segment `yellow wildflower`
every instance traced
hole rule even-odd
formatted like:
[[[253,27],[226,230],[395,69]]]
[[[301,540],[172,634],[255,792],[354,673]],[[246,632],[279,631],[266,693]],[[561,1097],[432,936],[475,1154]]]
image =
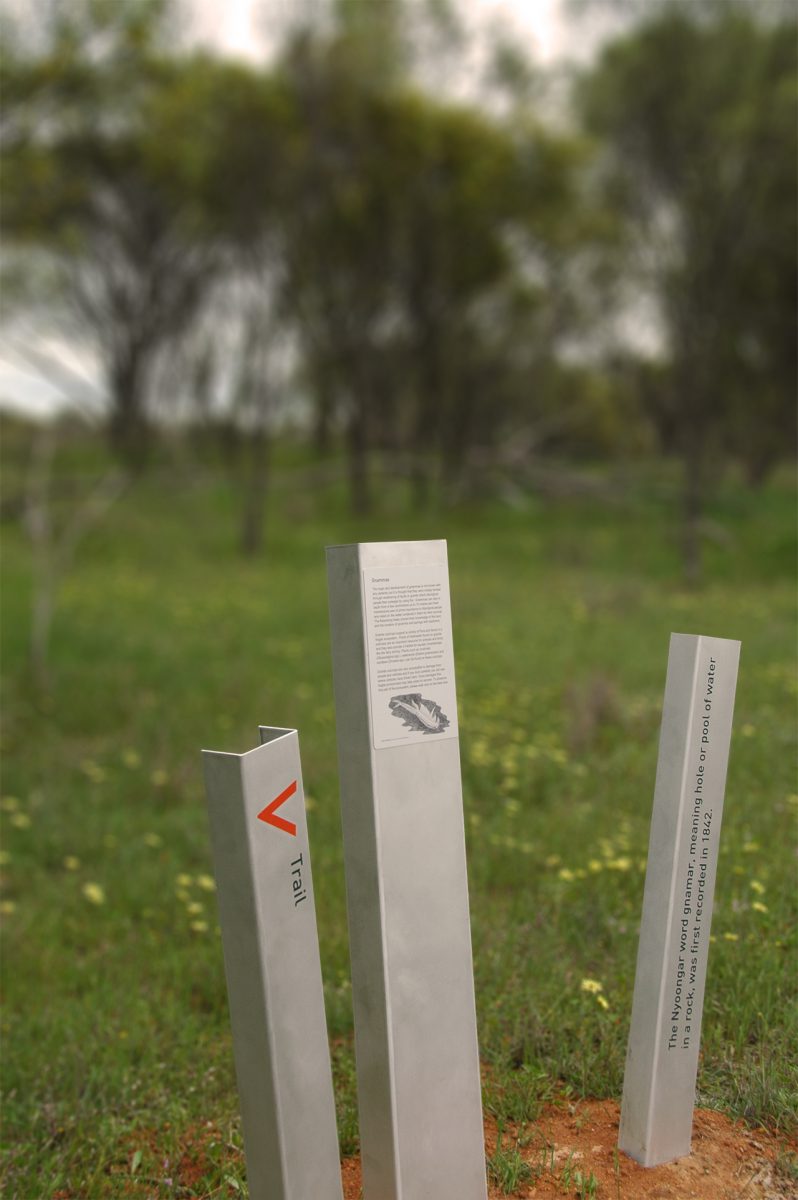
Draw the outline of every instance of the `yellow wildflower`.
[[[14,812],[18,810],[20,806],[20,802],[18,798],[14,796],[4,796],[0,802],[0,808],[8,812]]]
[[[151,781],[152,785],[159,788],[165,786],[168,781],[168,775],[166,771],[160,768],[153,771],[151,775]]]
[[[75,855],[68,855],[63,860],[63,865],[66,870],[75,871],[80,868],[80,861]]]
[[[123,764],[130,769],[135,769],[141,764],[141,758],[138,752],[134,749],[126,749],[121,756]]]
[[[593,873],[599,873],[603,868],[603,864],[600,860],[596,859],[591,859],[588,863],[588,870]]]
[[[208,930],[208,925],[206,921],[200,920],[191,921],[191,928],[194,932],[203,933]]]
[[[744,843],[742,847],[743,852],[748,853],[754,853],[760,849],[760,845],[757,841],[749,840]]]
[[[489,750],[488,743],[483,740],[478,740],[473,743],[470,753],[470,758],[474,765],[481,766],[489,765],[491,756]]]
[[[729,932],[725,932],[723,936],[725,940],[735,942],[739,940],[739,935],[735,933]]]
[[[581,980],[580,989],[582,991],[591,994],[597,994],[603,992],[603,984],[596,980],[589,978],[585,978]]]
[[[575,874],[571,869],[563,867],[558,872],[558,878],[568,882],[575,880]]]
[[[181,873],[176,876],[176,882],[179,887],[184,888],[190,887],[192,883],[192,878],[189,874]]]
[[[106,771],[93,760],[84,760],[81,764],[81,770],[92,782],[99,783],[106,779]]]
[[[767,905],[759,901],[754,901],[751,906],[752,910],[762,913],[767,913],[768,909]]]
[[[31,819],[26,813],[20,812],[15,812],[11,817],[11,824],[17,828],[22,829],[30,827],[31,823]]]
[[[610,869],[624,872],[629,870],[631,867],[631,859],[626,856],[622,856],[612,859],[607,862],[607,867]]]
[[[91,903],[98,906],[104,904],[106,899],[104,889],[98,883],[88,882],[83,885],[82,892],[85,898]]]
[[[214,891],[216,886],[213,877],[207,874],[201,874],[196,877],[196,884],[202,889],[208,891]]]
[[[747,723],[742,726],[741,731],[742,736],[749,738],[753,736],[756,732],[755,725]]]
[[[609,1004],[604,996],[599,994],[600,995],[596,995],[596,1001],[605,1011],[609,1009]]]
[[[558,854],[553,854],[548,856],[545,860],[545,865],[548,867],[553,867],[557,865],[561,862],[561,858]]]
[[[188,913],[194,915],[200,915],[203,911],[203,905],[199,902],[196,901],[188,903],[187,908]]]
[[[159,848],[162,844],[162,838],[157,833],[149,832],[144,835],[143,840],[146,845],[152,848]]]
[[[758,894],[764,894],[765,888],[763,884],[759,881],[754,879],[750,881],[749,887]]]
[[[12,915],[16,910],[16,903],[11,900],[5,900],[0,903],[0,914],[5,915]]]

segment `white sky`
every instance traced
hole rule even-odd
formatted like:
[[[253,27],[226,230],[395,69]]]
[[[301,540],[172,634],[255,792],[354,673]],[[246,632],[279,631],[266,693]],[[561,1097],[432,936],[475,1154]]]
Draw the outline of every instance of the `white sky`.
[[[274,13],[276,25],[284,14],[290,14],[297,4],[297,0],[184,0],[185,10],[192,13],[197,38],[246,58],[258,58],[263,54],[268,38],[269,21],[268,13]],[[456,0],[456,6],[467,28],[475,32],[498,22],[517,28],[520,34],[530,39],[536,58],[547,63],[564,56],[576,56],[577,50],[573,44],[569,45],[569,29],[562,13],[561,0]],[[381,0],[362,0],[363,3],[379,3]]]

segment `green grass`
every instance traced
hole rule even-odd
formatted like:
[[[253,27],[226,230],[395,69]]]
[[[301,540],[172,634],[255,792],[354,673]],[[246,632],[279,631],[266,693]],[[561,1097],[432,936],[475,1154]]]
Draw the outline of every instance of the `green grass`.
[[[380,515],[355,523],[337,489],[309,496],[285,463],[271,508],[268,551],[260,561],[244,562],[235,551],[236,496],[224,476],[143,480],[84,542],[61,591],[52,644],[52,690],[35,692],[26,661],[31,570],[29,548],[18,525],[5,526],[2,834],[4,1195],[22,1200],[59,1193],[84,1198],[181,1195],[164,1182],[196,1130],[207,1130],[200,1195],[236,1196],[245,1188],[215,900],[197,879],[211,872],[199,747],[243,749],[254,744],[258,722],[299,727],[307,793],[324,976],[344,1151],[357,1148],[351,1013],[323,546],[336,541],[445,536],[449,540],[477,997],[486,1107],[504,1121],[529,1121],[550,1095],[619,1096],[630,1009],[668,635],[671,630],[740,637],[743,644],[703,1029],[698,1101],[788,1134],[796,1123],[798,1041],[791,969],[795,967],[796,697],[794,650],[794,488],[784,479],[757,496],[724,482],[712,503],[706,586],[693,593],[681,588],[668,475],[641,472],[621,504],[541,500],[408,516],[399,486],[387,490]],[[581,990],[585,978],[601,982],[600,994]]]
[[[502,1145],[504,1130],[500,1122],[497,1129],[497,1143],[494,1153],[486,1159],[488,1179],[491,1183],[495,1183],[503,1193],[509,1195],[516,1191],[519,1186],[533,1178],[533,1170],[525,1160],[517,1144],[506,1146]]]

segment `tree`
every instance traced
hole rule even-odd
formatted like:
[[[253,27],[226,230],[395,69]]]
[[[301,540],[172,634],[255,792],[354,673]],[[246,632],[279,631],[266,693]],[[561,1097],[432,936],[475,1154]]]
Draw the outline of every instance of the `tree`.
[[[794,426],[796,233],[795,228],[796,168],[794,152],[796,81],[795,17],[761,23],[746,6],[665,5],[648,20],[606,48],[596,69],[582,83],[580,101],[590,128],[608,141],[608,177],[627,222],[627,264],[639,288],[656,299],[667,364],[659,419],[671,426],[683,467],[683,551],[686,576],[695,583],[700,574],[700,522],[709,481],[717,471],[715,456],[730,446],[748,458],[754,474],[765,471],[778,453],[791,449]],[[769,410],[763,423],[761,403]]]

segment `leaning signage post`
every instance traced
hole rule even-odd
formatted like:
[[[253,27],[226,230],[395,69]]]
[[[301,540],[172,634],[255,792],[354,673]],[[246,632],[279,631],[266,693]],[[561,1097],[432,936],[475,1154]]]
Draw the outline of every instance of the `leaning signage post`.
[[[257,1200],[341,1200],[342,1194],[336,1123],[297,731],[288,729],[261,727],[261,746],[243,755],[203,751],[212,843],[250,1196]]]
[[[359,544],[328,549],[331,631],[352,974],[364,1200],[425,1200],[429,1197],[457,1196],[459,1200],[485,1200],[486,1184],[470,930],[446,542],[420,542]]]
[[[701,1022],[719,841],[740,648],[738,641],[673,633],[670,645],[630,1033],[628,1044],[618,1147],[645,1166],[653,1166],[690,1153]]]

